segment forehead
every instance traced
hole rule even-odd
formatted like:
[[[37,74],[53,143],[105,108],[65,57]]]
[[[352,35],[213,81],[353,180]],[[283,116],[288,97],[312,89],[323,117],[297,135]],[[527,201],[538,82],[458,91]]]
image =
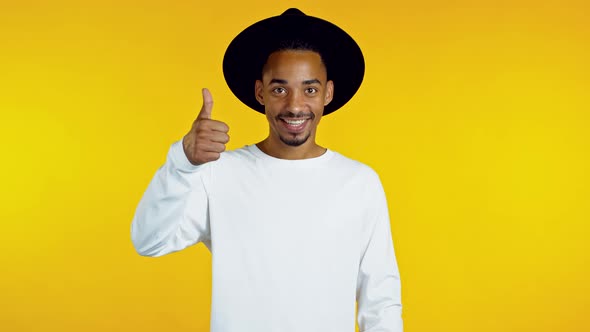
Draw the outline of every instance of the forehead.
[[[326,69],[318,52],[303,50],[285,50],[274,52],[269,55],[268,59],[263,69],[263,80],[267,78],[277,78],[286,79],[287,77],[309,79],[317,79],[324,83],[326,79]]]

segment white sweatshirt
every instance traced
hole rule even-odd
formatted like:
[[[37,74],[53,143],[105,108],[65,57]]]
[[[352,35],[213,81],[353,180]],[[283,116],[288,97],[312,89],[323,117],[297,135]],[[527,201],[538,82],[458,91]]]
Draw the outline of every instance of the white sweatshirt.
[[[355,332],[355,300],[358,301],[358,322],[361,332],[402,332],[400,279],[392,242],[387,204],[381,183],[376,173],[369,167],[330,150],[315,159],[285,160],[268,156],[253,144],[237,150],[224,152],[219,160],[196,166],[188,162],[180,142],[172,144],[165,163],[155,174],[137,208],[131,227],[132,241],[138,253],[147,256],[160,256],[203,242],[212,253],[212,275],[211,332]]]

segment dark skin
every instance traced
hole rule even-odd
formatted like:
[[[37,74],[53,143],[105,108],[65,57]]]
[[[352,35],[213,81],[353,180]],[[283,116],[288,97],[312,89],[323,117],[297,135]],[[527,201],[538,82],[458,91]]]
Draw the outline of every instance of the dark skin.
[[[334,89],[333,82],[327,80],[326,69],[318,53],[310,51],[289,50],[276,52],[270,55],[263,71],[262,79],[255,82],[256,99],[265,107],[265,112],[269,125],[269,136],[256,145],[267,154],[276,158],[293,160],[318,157],[327,150],[316,143],[316,131],[325,107],[332,99]],[[212,97],[208,89],[203,89],[203,106],[191,129],[183,139],[183,145],[186,156],[192,164],[197,165],[219,159],[221,152],[225,151],[225,145],[229,141],[228,126],[223,122],[211,119],[213,103]]]
[[[264,69],[262,80],[257,80],[255,86],[256,98],[265,108],[265,112],[269,125],[269,136],[257,145],[262,151],[274,157],[284,159],[304,159],[316,157],[324,153],[327,150],[316,143],[316,130],[322,116],[324,108],[332,99],[333,91],[333,81],[327,81],[326,70],[318,53],[310,51],[290,51],[279,51],[270,55]]]
[[[230,140],[228,135],[229,127],[223,122],[211,119],[211,115],[213,106],[213,100],[211,94],[207,88],[202,89],[203,101],[203,105],[189,132],[183,138],[183,148],[188,160],[194,165],[198,165],[219,159],[221,152],[225,151],[225,145]]]

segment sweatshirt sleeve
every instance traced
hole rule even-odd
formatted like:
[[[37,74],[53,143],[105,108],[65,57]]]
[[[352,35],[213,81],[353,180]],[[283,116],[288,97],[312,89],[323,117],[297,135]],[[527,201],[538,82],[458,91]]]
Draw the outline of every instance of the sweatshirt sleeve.
[[[360,332],[403,332],[403,323],[401,313],[401,288],[400,277],[394,251],[386,199],[381,183],[379,179],[367,197],[371,197],[370,210],[368,214],[371,227],[366,230],[364,249],[360,262],[357,283],[357,302],[358,306],[357,319]]]
[[[156,257],[180,250],[197,243],[202,242],[210,249],[210,228],[208,214],[208,200],[205,181],[210,171],[210,163],[196,166],[190,163],[185,156],[181,140],[172,145],[168,152],[165,164],[159,168],[147,188],[137,207],[131,226],[131,239],[136,250],[140,255]]]

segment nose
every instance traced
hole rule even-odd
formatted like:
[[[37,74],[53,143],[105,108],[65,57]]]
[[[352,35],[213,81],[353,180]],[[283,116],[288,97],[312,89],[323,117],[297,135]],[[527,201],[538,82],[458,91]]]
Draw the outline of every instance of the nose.
[[[287,109],[293,113],[296,114],[305,110],[305,102],[304,95],[301,91],[295,90],[296,91],[291,91],[288,96],[288,105]]]

